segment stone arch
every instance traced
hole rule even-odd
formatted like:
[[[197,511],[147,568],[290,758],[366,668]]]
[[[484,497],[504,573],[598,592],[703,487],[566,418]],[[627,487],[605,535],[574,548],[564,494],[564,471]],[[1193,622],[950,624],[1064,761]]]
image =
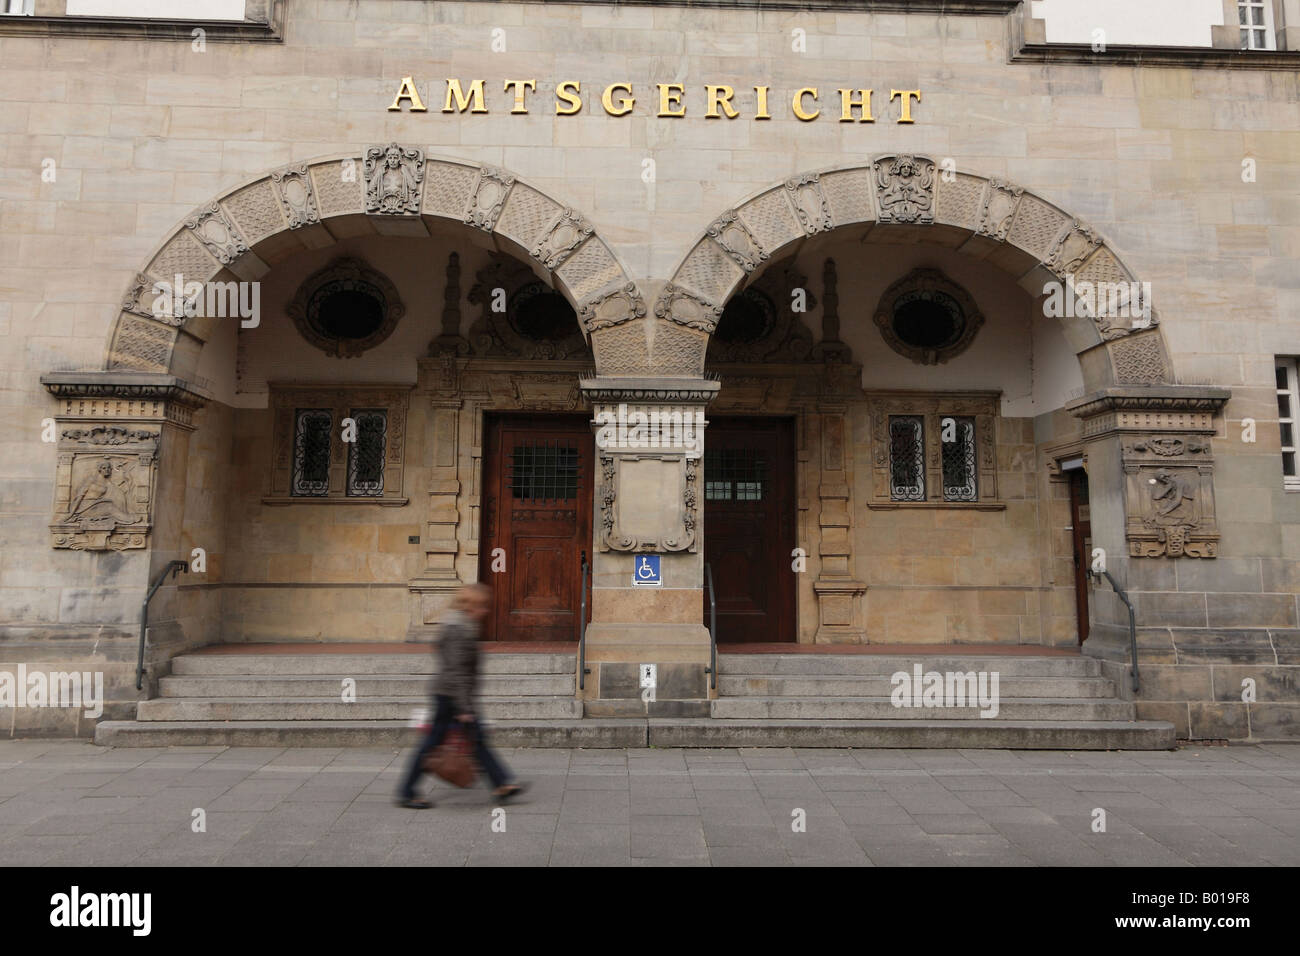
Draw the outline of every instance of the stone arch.
[[[584,334],[591,340],[598,373],[646,366],[645,343],[635,319],[646,314],[641,294],[617,255],[582,214],[506,170],[468,160],[427,155],[422,148],[392,143],[368,147],[362,154],[346,153],[293,163],[245,181],[194,210],[153,250],[126,290],[108,339],[104,370],[167,373],[188,379],[197,367],[199,353],[218,318],[154,313],[155,282],[172,283],[177,275],[205,285],[220,276],[247,281],[258,280],[275,263],[301,250],[325,247],[342,238],[368,234],[426,237],[429,226],[445,220],[490,234],[498,247],[522,259],[546,276],[574,307]],[[388,159],[396,159],[391,180],[381,180]],[[619,330],[631,328],[639,334],[631,337]]]
[[[708,340],[729,297],[756,271],[804,239],[835,230],[912,229],[918,241],[937,243],[984,259],[1010,273],[1031,296],[1039,297],[1046,282],[1072,280],[1077,290],[1105,282],[1112,288],[1130,289],[1138,281],[1112,248],[1084,222],[1019,186],[1003,180],[941,169],[929,157],[888,153],[869,162],[796,175],[754,195],[716,217],[686,255],[655,302],[650,357],[661,373],[702,375]],[[1111,386],[1174,384],[1173,368],[1153,309],[1149,324],[1137,329],[1128,319],[1063,322],[1065,333],[1080,362],[1085,385],[1090,392]],[[1122,291],[1115,304],[1126,305],[1129,299]]]

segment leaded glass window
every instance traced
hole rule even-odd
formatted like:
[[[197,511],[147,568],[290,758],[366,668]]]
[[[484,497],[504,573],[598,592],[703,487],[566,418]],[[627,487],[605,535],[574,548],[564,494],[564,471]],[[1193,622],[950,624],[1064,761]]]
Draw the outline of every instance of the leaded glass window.
[[[376,497],[382,496],[384,488],[384,474],[387,431],[387,411],[380,409],[353,409],[351,415],[356,425],[355,441],[350,443],[348,453],[347,496]]]
[[[579,471],[578,448],[569,440],[542,440],[523,444],[515,445],[510,455],[509,485],[514,499],[539,501],[575,499],[577,495]]]
[[[332,412],[327,409],[297,409],[295,419],[293,454],[293,473],[291,491],[292,496],[317,497],[328,495],[329,483],[330,442],[332,429]]]
[[[925,501],[924,438],[924,424],[922,416],[889,416],[890,453],[890,497],[896,501]]]
[[[977,501],[977,481],[975,423],[973,418],[947,416],[941,419],[941,448],[943,497],[945,501]]]
[[[750,501],[763,501],[768,477],[768,463],[762,451],[750,448],[723,448],[719,449],[706,449],[704,456],[704,471],[705,495],[707,500]]]

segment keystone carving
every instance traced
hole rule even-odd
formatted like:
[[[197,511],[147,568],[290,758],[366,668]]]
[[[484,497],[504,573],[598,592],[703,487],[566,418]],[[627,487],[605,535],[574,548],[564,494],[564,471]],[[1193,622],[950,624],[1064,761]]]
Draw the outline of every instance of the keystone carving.
[[[879,221],[883,223],[903,223],[928,224],[934,222],[934,197],[935,165],[928,159],[905,154],[892,157],[883,157],[873,163],[877,188],[880,213]]]
[[[366,190],[366,213],[382,215],[419,215],[424,177],[424,152],[420,149],[391,143],[386,146],[372,146],[367,149],[363,167]]]

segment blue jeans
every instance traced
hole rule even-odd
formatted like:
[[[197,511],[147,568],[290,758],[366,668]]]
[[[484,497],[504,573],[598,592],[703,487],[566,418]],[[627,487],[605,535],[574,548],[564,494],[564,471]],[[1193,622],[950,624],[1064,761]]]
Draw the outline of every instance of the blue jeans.
[[[435,699],[435,713],[430,731],[414,755],[399,794],[404,799],[412,799],[416,797],[415,788],[424,772],[422,767],[423,757],[441,744],[452,723],[459,723],[456,719],[457,711],[451,698],[439,694]],[[475,746],[475,757],[484,773],[488,776],[494,787],[501,787],[510,782],[508,773],[488,746],[485,733],[477,716],[474,723],[463,728]]]

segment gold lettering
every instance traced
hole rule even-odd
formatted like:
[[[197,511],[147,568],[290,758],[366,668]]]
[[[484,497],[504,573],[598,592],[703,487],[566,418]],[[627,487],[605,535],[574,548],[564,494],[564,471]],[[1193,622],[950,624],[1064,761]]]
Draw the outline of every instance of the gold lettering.
[[[423,103],[421,99],[411,76],[407,76],[402,79],[401,84],[392,105],[388,107],[388,111],[400,111],[401,100],[406,99],[410,101],[410,111],[415,112],[427,111],[427,107]]]
[[[802,102],[804,95],[811,94],[815,103],[818,95],[817,88],[802,88],[795,93],[792,102],[792,109],[797,118],[803,121],[810,121],[816,118],[820,112],[819,108],[810,113],[805,112]]]
[[[770,120],[771,116],[768,110],[768,98],[769,86],[755,86],[757,101],[757,112],[754,118],[757,120]]]
[[[719,105],[728,118],[734,118],[739,115],[738,111],[733,107],[730,101],[734,95],[734,90],[731,86],[723,85],[706,85],[708,108],[705,118],[721,118],[718,109]]]
[[[484,80],[472,80],[468,94],[463,92],[458,78],[447,78],[447,92],[442,112],[446,113],[458,111],[463,113],[473,100],[474,105],[469,111],[473,113],[487,113],[488,111],[484,104]],[[452,106],[453,96],[456,102],[456,109]]]
[[[680,105],[680,100],[685,91],[682,84],[662,84],[657,84],[660,95],[660,107],[657,117],[681,117],[685,115],[685,106],[681,107],[680,111],[672,111]]]
[[[504,84],[504,92],[510,93],[513,86],[514,105],[510,113],[519,114],[524,114],[528,112],[525,102],[525,87],[535,93],[537,80],[533,79],[526,80],[506,80]]]
[[[840,122],[853,122],[853,109],[860,108],[863,114],[859,122],[874,122],[871,110],[871,99],[873,91],[869,89],[856,91],[861,98],[855,102],[852,98],[853,89],[838,89],[841,98],[842,112]]]
[[[918,104],[921,102],[921,90],[899,90],[895,89],[891,91],[890,102],[900,95],[902,96],[902,109],[900,119],[896,122],[901,123],[913,123],[914,121],[911,116],[911,104],[910,97],[915,97]]]
[[[630,83],[620,82],[612,84],[605,89],[602,95],[602,103],[607,113],[613,116],[621,116],[631,112],[636,100],[631,94],[632,92]],[[613,93],[617,88],[626,91],[628,95],[619,98],[619,104],[616,108],[613,101]]]
[[[582,106],[580,95],[580,81],[563,81],[557,85],[556,92],[557,99],[569,104],[568,108],[562,107],[560,102],[556,102],[556,115],[573,115],[579,112]]]

